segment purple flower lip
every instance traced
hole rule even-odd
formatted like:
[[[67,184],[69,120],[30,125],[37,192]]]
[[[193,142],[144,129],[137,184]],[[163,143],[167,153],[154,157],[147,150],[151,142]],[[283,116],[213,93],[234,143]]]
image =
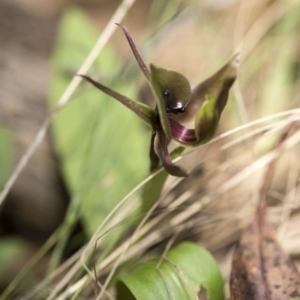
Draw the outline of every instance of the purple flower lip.
[[[181,124],[174,120],[170,118],[169,119],[171,127],[171,130],[173,138],[178,141],[183,143],[190,144],[195,143],[197,140],[194,129],[190,129],[183,126]]]

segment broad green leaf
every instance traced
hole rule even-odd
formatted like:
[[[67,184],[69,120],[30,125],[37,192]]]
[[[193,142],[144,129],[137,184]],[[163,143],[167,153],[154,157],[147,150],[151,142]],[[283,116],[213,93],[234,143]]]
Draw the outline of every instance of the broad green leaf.
[[[178,113],[183,112],[190,99],[191,93],[191,88],[189,82],[186,77],[179,73],[175,71],[163,68],[158,67],[152,64],[150,65],[151,73],[151,86],[154,94],[157,101],[157,106],[163,130],[168,139],[172,138],[170,126],[167,116],[167,112],[174,112]]]
[[[88,236],[92,235],[101,222],[113,208],[147,173],[148,163],[147,138],[141,120],[119,103],[90,85],[82,84],[71,103],[60,112],[53,125],[53,137],[60,160],[64,178],[74,203],[73,213],[78,216],[82,216],[84,226]],[[84,60],[97,39],[97,33],[86,16],[78,10],[73,9],[66,12],[61,23],[57,45],[53,57],[53,64],[54,70],[52,83],[50,87],[50,104],[54,105],[72,79],[66,74],[71,71],[75,73]],[[112,49],[106,48],[101,52],[98,60],[91,71],[99,77],[106,85],[130,98],[134,98],[134,82],[118,82],[117,74],[120,62]],[[124,231],[120,225],[119,232],[111,231],[110,238],[115,233]]]
[[[8,178],[12,165],[12,142],[10,132],[5,128],[1,126],[0,127],[0,189],[1,191],[5,183]]]
[[[3,278],[8,275],[12,275],[10,272],[11,264],[13,264],[18,257],[19,259],[22,254],[27,251],[27,248],[25,242],[24,243],[21,239],[15,238],[3,238],[2,236],[1,240],[0,255],[0,277]]]
[[[168,258],[162,260],[160,265],[160,259],[158,258],[136,266],[130,273],[120,278],[117,287],[118,289],[117,300],[152,300],[183,299],[187,300],[196,298],[195,295],[199,292],[201,287],[205,288],[209,299],[212,300],[224,300],[223,281],[220,272],[216,263],[210,254],[204,249],[194,244],[188,242],[184,242],[170,250],[166,256]]]

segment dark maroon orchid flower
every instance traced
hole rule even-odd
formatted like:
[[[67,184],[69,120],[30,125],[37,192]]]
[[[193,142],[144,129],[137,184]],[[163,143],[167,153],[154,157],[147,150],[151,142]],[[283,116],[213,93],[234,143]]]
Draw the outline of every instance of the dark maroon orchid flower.
[[[222,112],[227,102],[229,91],[237,76],[237,70],[239,63],[238,55],[236,55],[222,68],[212,76],[195,87],[191,89],[190,84],[186,77],[175,71],[150,64],[150,71],[142,59],[126,27],[120,24],[116,24],[121,27],[128,41],[139,66],[147,79],[156,101],[156,108],[154,109],[144,104],[132,100],[108,88],[85,75],[79,75],[105,93],[116,99],[140,117],[151,129],[153,133],[150,152],[151,164],[151,170],[155,169],[160,161],[167,172],[171,175],[181,177],[185,177],[189,175],[181,168],[173,164],[168,149],[169,142],[173,139],[182,146],[186,147],[190,146],[195,147],[208,142],[214,135]],[[195,125],[194,129],[190,129],[183,126],[178,122],[188,119],[194,118]]]

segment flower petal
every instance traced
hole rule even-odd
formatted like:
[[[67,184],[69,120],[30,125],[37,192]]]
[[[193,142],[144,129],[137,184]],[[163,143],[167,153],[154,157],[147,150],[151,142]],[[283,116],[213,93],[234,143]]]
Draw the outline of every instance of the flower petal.
[[[197,138],[197,142],[193,144],[195,146],[207,143],[214,135],[216,131],[220,115],[217,109],[217,105],[218,105],[216,98],[213,97],[215,96],[210,95],[206,95],[206,99],[200,109],[197,113],[195,121],[195,133]]]
[[[156,132],[154,132],[151,137],[150,146],[149,156],[150,158],[150,171],[156,170],[159,164],[159,158],[156,153],[154,147],[154,143],[156,135]]]
[[[218,103],[216,107],[220,116],[227,102],[228,98],[229,91],[235,80],[236,79],[239,65],[239,54],[236,54],[222,68],[213,75],[204,81],[193,88],[190,102],[186,109],[185,113],[174,117],[178,122],[186,122],[192,120],[195,116],[205,100],[205,95],[209,94],[216,98]]]
[[[170,175],[180,177],[188,177],[189,175],[182,169],[178,166],[174,165],[170,157],[168,150],[168,141],[166,137],[162,131],[158,131],[155,138],[154,144],[154,148],[157,155],[160,159],[164,168]]]
[[[195,129],[189,129],[179,124],[176,120],[170,119],[172,134],[173,138],[182,145],[186,147],[195,147],[204,144],[210,140],[214,135],[216,131],[217,126],[219,119],[219,114],[216,108],[217,105],[216,100],[212,95],[206,95],[206,99],[197,113],[195,120]]]
[[[150,81],[150,76],[151,78],[150,72],[147,67],[140,55],[134,43],[128,30],[124,25],[117,23],[115,24],[119,26],[120,26],[124,33],[126,37],[138,64],[140,68],[144,74],[148,81]]]
[[[185,108],[188,103],[190,99],[191,94],[191,90],[189,82],[183,75],[175,71],[163,68],[158,67],[152,64],[150,65],[151,73],[151,87],[155,96],[157,103],[157,107],[160,119],[161,124],[164,132],[168,139],[172,138],[169,120],[168,121],[167,112],[174,113],[181,113],[185,111]]]
[[[114,98],[120,102],[132,111],[138,116],[153,130],[155,130],[156,126],[157,112],[153,109],[146,105],[142,103],[134,101],[120,94],[101,84],[95,81],[91,78],[85,75],[79,75],[81,74],[77,75],[80,76],[100,90]]]
[[[171,129],[173,138],[178,142],[184,146],[189,146],[189,144],[192,144],[196,142],[197,140],[197,138],[195,134],[195,130],[194,129],[190,129],[183,126],[175,120],[174,120],[170,118],[169,120],[171,124]]]

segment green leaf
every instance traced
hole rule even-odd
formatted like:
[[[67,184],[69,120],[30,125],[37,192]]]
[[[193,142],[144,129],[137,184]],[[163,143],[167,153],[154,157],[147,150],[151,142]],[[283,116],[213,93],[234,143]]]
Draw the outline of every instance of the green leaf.
[[[118,290],[117,299],[121,300],[152,300],[183,299],[187,300],[191,299],[195,300],[195,295],[200,291],[200,287],[205,287],[209,300],[224,300],[223,281],[220,272],[216,263],[210,254],[204,249],[194,244],[188,242],[184,242],[170,250],[166,256],[167,259],[163,259],[159,265],[160,259],[158,258],[136,266],[130,273],[120,278],[117,286]]]
[[[71,218],[73,223],[81,216],[87,236],[91,236],[102,221],[118,202],[145,177],[148,166],[147,135],[140,119],[119,103],[92,87],[82,86],[82,90],[78,91],[74,98],[59,114],[55,120],[52,129],[55,145],[60,159],[63,176],[72,197],[72,209],[69,213],[76,216]],[[69,83],[71,79],[67,74],[69,70],[77,71],[96,41],[98,35],[88,18],[81,11],[73,9],[66,12],[61,23],[58,40],[53,59],[54,74],[50,90],[50,104],[54,105]],[[117,77],[114,83],[111,79],[117,76],[118,68],[121,63],[118,58],[110,48],[106,47],[101,53],[92,72],[96,74],[111,87],[130,97],[135,97],[134,81],[120,82]],[[111,232],[109,238],[113,241],[125,228],[126,224]]]
[[[163,170],[144,185],[142,196],[142,212],[147,212],[157,200],[161,192],[166,180],[168,176],[168,173],[164,170]]]
[[[16,238],[3,238],[2,236],[1,240],[0,255],[0,266],[1,264],[0,273],[0,277],[4,279],[6,275],[7,276],[12,276],[14,272],[11,272],[10,269],[16,260],[18,258],[22,257],[22,254],[28,250],[26,243],[21,240],[22,239]]]
[[[11,170],[12,164],[12,140],[10,132],[5,128],[1,126],[0,127],[0,190],[2,189],[8,177]]]
[[[167,138],[170,139],[172,138],[170,126],[169,121],[167,116],[167,112],[172,112],[177,113],[184,112],[185,108],[188,103],[190,99],[191,93],[191,88],[189,82],[186,77],[179,73],[175,71],[163,68],[158,67],[152,64],[150,65],[151,73],[151,87],[154,93],[157,102],[157,106],[163,130]]]

